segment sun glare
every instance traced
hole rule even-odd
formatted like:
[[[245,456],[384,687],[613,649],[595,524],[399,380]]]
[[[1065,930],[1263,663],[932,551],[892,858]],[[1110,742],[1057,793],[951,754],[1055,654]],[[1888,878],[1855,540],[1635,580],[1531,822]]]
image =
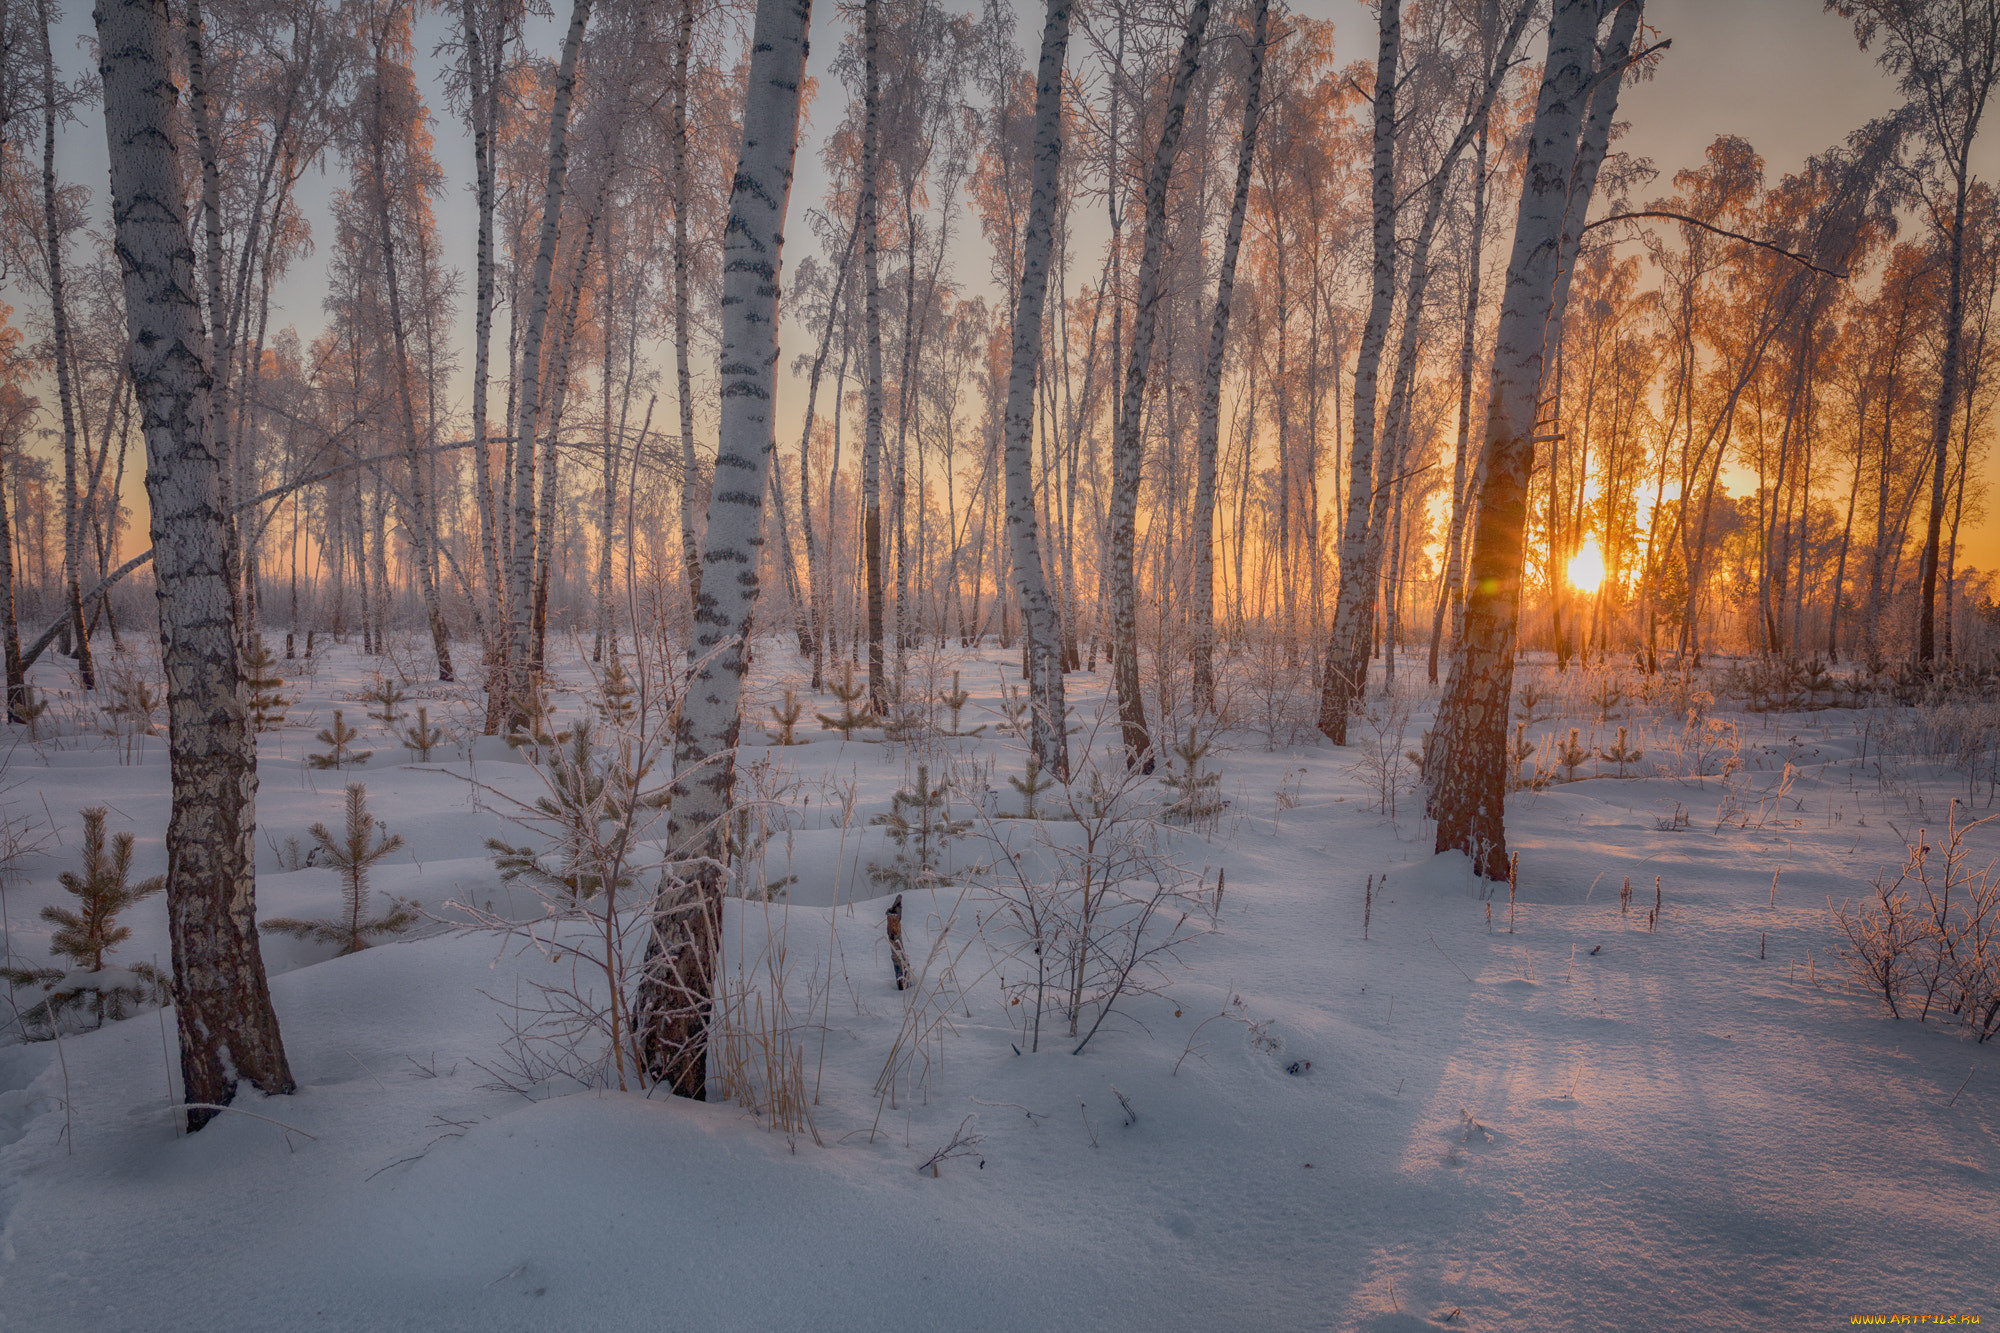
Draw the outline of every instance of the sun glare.
[[[1585,593],[1595,593],[1602,584],[1606,570],[1598,544],[1594,538],[1588,540],[1568,564],[1567,571],[1568,580],[1574,588]]]

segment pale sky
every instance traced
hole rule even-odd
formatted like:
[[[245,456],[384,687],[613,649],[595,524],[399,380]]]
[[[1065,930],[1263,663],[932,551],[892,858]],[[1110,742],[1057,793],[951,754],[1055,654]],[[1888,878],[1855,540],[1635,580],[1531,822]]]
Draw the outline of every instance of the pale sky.
[[[1652,80],[1624,90],[1619,115],[1631,128],[1620,146],[1659,167],[1663,192],[1675,170],[1699,163],[1706,145],[1723,132],[1742,135],[1761,152],[1771,181],[1895,104],[1895,89],[1855,42],[1849,22],[1824,12],[1820,0],[1648,0],[1648,23],[1673,44]],[[822,91],[801,146],[789,236],[797,247],[809,236],[797,219],[822,196],[817,146],[840,117],[842,95],[829,69],[844,20],[825,0],[815,7],[811,64]],[[449,186],[437,210],[447,255],[463,255],[469,289],[474,217],[465,188],[472,171],[470,139],[446,108],[441,85],[427,69],[437,149]],[[322,324],[328,199],[340,181],[330,172],[308,177],[301,202],[315,226],[319,249],[299,263],[276,292],[270,327],[294,325],[307,337]],[[103,214],[108,169],[101,120],[94,115],[65,134],[59,146],[59,168],[65,179],[89,185],[99,217]],[[1354,0],[1297,0],[1300,12],[1335,22],[1340,60],[1369,57],[1373,48],[1373,11]],[[77,39],[90,28],[89,0],[68,0],[57,56],[70,70],[81,69],[86,57]],[[1965,559],[1984,569],[2000,565],[2000,523],[1990,519],[1966,538]],[[1974,157],[1977,172],[1989,181],[2000,177],[2000,125],[1988,127]],[[431,9],[419,24],[418,47],[424,66],[448,18]],[[1030,43],[1040,35],[1040,8],[1017,0],[1019,41]],[[961,280],[975,288],[984,285],[985,259],[975,254],[961,262]],[[551,21],[530,34],[538,49],[553,53],[560,35]],[[471,302],[461,301],[461,361],[470,361]],[[795,326],[786,333],[786,365],[806,338]]]

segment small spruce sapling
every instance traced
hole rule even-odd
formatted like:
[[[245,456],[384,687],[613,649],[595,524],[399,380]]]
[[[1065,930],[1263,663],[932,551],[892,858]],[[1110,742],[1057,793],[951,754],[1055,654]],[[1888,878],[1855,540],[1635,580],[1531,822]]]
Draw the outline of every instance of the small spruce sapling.
[[[340,917],[327,919],[269,918],[260,924],[263,931],[338,945],[341,956],[367,948],[371,936],[402,934],[420,920],[413,904],[392,897],[388,911],[369,917],[369,873],[375,865],[405,845],[402,837],[385,831],[377,839],[378,820],[367,810],[365,785],[353,782],[345,787],[345,830],[339,839],[322,823],[315,823],[308,831],[320,848],[321,863],[333,867],[342,877],[343,905]]]
[[[420,763],[431,762],[433,750],[445,741],[447,735],[446,730],[429,725],[427,706],[420,705],[417,710],[417,722],[415,726],[405,729],[403,737],[405,744]]]
[[[1169,750],[1177,761],[1160,780],[1175,795],[1163,812],[1166,819],[1175,822],[1193,824],[1213,820],[1222,812],[1223,804],[1220,794],[1221,772],[1206,771],[1205,762],[1213,746],[1212,740],[1199,741],[1195,728],[1190,726],[1185,740],[1174,743]]]
[[[404,715],[402,705],[410,698],[400,683],[378,674],[371,688],[363,694],[362,699],[375,705],[368,713],[369,717],[394,735]]]
[[[278,670],[275,656],[259,635],[246,651],[243,658],[244,674],[245,706],[255,731],[261,733],[278,730],[286,724],[286,708],[298,701],[282,692],[286,682]]]
[[[374,751],[356,751],[352,744],[360,735],[359,730],[346,725],[343,710],[334,710],[332,724],[316,733],[315,739],[329,748],[324,753],[307,754],[307,765],[316,770],[330,770],[365,764]]]
[[[890,812],[875,817],[871,822],[884,828],[887,840],[898,849],[889,864],[871,863],[868,870],[872,881],[904,892],[951,882],[942,867],[949,844],[964,836],[971,826],[971,820],[953,820],[949,800],[950,779],[931,783],[927,765],[919,765],[913,785],[895,792]]]
[[[839,730],[844,740],[852,740],[855,731],[878,726],[881,720],[871,704],[866,702],[867,690],[865,685],[855,682],[853,662],[844,662],[841,679],[831,684],[829,688],[841,705],[841,711],[838,716],[816,713],[823,730]]]

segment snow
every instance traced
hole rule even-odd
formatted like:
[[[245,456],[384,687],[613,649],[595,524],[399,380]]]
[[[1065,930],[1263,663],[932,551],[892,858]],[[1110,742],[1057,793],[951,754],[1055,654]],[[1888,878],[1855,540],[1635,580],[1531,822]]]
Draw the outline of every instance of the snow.
[[[1990,1256],[2000,1241],[2000,1053],[1937,1026],[1895,1021],[1847,983],[1827,902],[1857,896],[1968,780],[1920,757],[1897,710],[1713,715],[1737,729],[1742,769],[1727,780],[1666,775],[1675,705],[1596,712],[1562,689],[1529,739],[1579,726],[1604,746],[1621,723],[1649,753],[1632,771],[1519,793],[1508,812],[1521,888],[1487,897],[1461,857],[1434,857],[1408,792],[1391,823],[1351,750],[1232,732],[1216,750],[1229,807],[1212,830],[1177,830],[1172,849],[1191,872],[1228,870],[1219,916],[1169,962],[1164,993],[1136,997],[1082,1053],[1048,1037],[1030,1054],[980,932],[992,903],[955,887],[906,895],[906,933],[919,968],[948,920],[964,993],[888,1104],[873,1091],[909,1004],[944,1000],[895,990],[868,861],[889,856],[867,823],[915,768],[903,748],[800,726],[804,746],[747,749],[746,773],[792,811],[767,851],[771,875],[798,874],[784,901],[731,904],[727,949],[732,978],[782,942],[817,1134],[777,1132],[745,1107],[551,1083],[508,1091],[508,1002],[575,964],[440,927],[336,959],[327,946],[267,936],[273,992],[299,1092],[275,1099],[249,1093],[197,1135],[177,1133],[169,1018],[155,1010],[61,1042],[0,1045],[0,1328],[1420,1329],[1815,1328],[1866,1313],[1993,1314]],[[542,790],[534,768],[486,741],[419,764],[366,723],[367,767],[311,773],[301,759],[336,704],[359,726],[372,661],[335,647],[260,762],[260,914],[328,915],[340,888],[326,868],[286,869],[285,839],[338,817],[342,781],[365,781],[371,808],[409,845],[377,870],[372,887],[448,916],[450,900],[510,905],[482,840],[523,837],[504,805]],[[13,745],[4,814],[54,824],[61,843],[24,857],[4,899],[13,956],[41,966],[58,871],[73,864],[84,804],[112,807],[110,830],[138,833],[135,877],[164,870],[165,764],[156,739],[129,765],[110,739],[86,732]],[[1015,654],[965,654],[966,725],[997,722]],[[990,724],[984,738],[947,742],[965,764],[990,762],[1004,811],[1021,756]],[[166,958],[164,902],[134,908],[115,964]],[[790,683],[813,711],[792,656],[773,641],[760,652],[754,722]],[[469,712],[470,689],[427,686],[433,723]],[[1078,673],[1068,685],[1081,717],[1096,710],[1106,676]],[[915,1170],[961,1129],[982,1139],[931,1174]],[[838,825],[845,783],[855,784],[853,828]],[[1971,835],[1982,859],[2000,848],[1991,826]],[[579,689],[590,672],[571,655],[559,669]],[[1428,724],[1421,695],[1406,744]]]

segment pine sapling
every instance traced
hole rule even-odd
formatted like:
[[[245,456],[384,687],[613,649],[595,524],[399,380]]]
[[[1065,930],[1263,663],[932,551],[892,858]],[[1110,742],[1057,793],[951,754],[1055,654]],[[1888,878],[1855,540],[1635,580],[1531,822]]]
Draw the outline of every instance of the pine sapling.
[[[1531,785],[1530,781],[1520,776],[1520,767],[1534,758],[1537,752],[1537,747],[1525,739],[1526,722],[1517,723],[1511,754],[1511,760],[1516,786]]]
[[[420,920],[413,904],[393,897],[389,909],[377,916],[369,916],[369,873],[375,865],[405,845],[402,837],[384,831],[377,839],[378,820],[367,810],[365,785],[353,782],[345,787],[345,829],[339,839],[321,822],[308,829],[320,850],[320,863],[331,866],[342,876],[343,908],[339,917],[326,919],[270,918],[260,924],[263,931],[337,945],[342,956],[367,948],[371,937],[404,933]]]
[[[104,955],[131,936],[130,928],[116,924],[118,915],[135,904],[165,889],[165,876],[155,876],[135,884],[127,884],[136,840],[131,832],[121,832],[112,840],[110,856],[106,857],[106,808],[94,807],[83,811],[84,831],[81,874],[64,870],[58,878],[62,888],[78,901],[76,910],[51,905],[42,908],[41,918],[57,927],[50,941],[51,952],[70,959],[79,968],[94,972],[104,969]]]
[[[371,688],[363,693],[363,699],[375,705],[368,713],[369,717],[394,735],[403,717],[403,704],[410,698],[400,683],[378,674],[375,678]]]
[[[1172,745],[1169,750],[1178,762],[1160,781],[1176,794],[1163,813],[1169,821],[1193,824],[1213,820],[1224,809],[1220,792],[1221,772],[1205,771],[1205,762],[1214,742],[1198,740],[1195,728],[1190,726],[1185,740]]]
[[[94,1025],[124,1017],[146,1000],[164,1003],[164,976],[148,965],[106,970],[105,955],[129,938],[133,931],[116,920],[125,910],[165,889],[165,876],[155,876],[132,885],[129,880],[135,840],[130,832],[115,835],[107,855],[105,828],[107,809],[97,806],[83,811],[82,873],[63,871],[58,880],[75,901],[75,907],[48,905],[41,908],[40,918],[55,927],[49,946],[51,953],[70,962],[71,968],[0,968],[0,977],[17,987],[39,985],[44,989],[43,999],[20,1013],[26,1027],[39,1035],[56,1036],[56,1024],[69,1013],[86,1008]]]
[[[1023,799],[1023,812],[1017,817],[1032,820],[1041,818],[1036,809],[1037,798],[1055,785],[1054,779],[1043,776],[1039,756],[1031,748],[1026,754],[1026,771],[1023,777],[1008,776],[1008,782]]]
[[[243,655],[245,706],[255,730],[260,734],[282,728],[286,720],[286,709],[297,700],[282,693],[286,682],[278,670],[276,657],[259,635]]]
[[[346,725],[343,710],[334,710],[332,724],[316,733],[315,739],[329,748],[324,752],[307,755],[307,765],[316,770],[330,770],[365,764],[374,751],[356,751],[352,744],[360,735],[359,730]]]
[[[522,715],[504,737],[507,744],[516,750],[527,749],[533,762],[540,764],[547,752],[558,750],[571,742],[573,728],[556,728],[551,704],[544,689],[538,686],[529,692]]]
[[[417,722],[415,726],[405,729],[403,738],[407,747],[416,757],[416,762],[427,763],[431,761],[433,750],[445,741],[447,733],[441,728],[432,727],[428,721],[428,711],[426,706],[420,705],[417,710]]]
[[[942,868],[949,845],[966,834],[972,821],[951,818],[948,778],[932,784],[926,765],[919,765],[914,784],[894,793],[891,811],[877,816],[870,822],[885,829],[886,839],[898,849],[889,864],[871,863],[868,870],[872,881],[904,891],[950,883]]]
[[[1007,686],[1003,684],[1002,712],[1005,720],[1001,727],[1002,734],[1024,739],[1028,737],[1030,725],[1030,704],[1021,696],[1019,686]]]
[[[1620,726],[1617,732],[1617,738],[1614,746],[1600,750],[1598,756],[1605,761],[1615,763],[1618,767],[1618,777],[1624,778],[1626,766],[1636,764],[1643,759],[1643,750],[1630,747],[1628,743],[1628,727]]]
[[[951,729],[949,734],[953,736],[975,737],[984,733],[987,724],[979,724],[969,731],[962,727],[962,711],[971,698],[970,694],[961,687],[961,672],[953,670],[951,690],[940,692],[939,699],[951,713]]]
[[[824,730],[839,730],[844,740],[852,740],[856,731],[878,726],[881,720],[870,703],[866,702],[867,690],[865,684],[855,682],[853,661],[843,662],[841,679],[831,684],[829,688],[841,705],[839,716],[815,713]]]
[[[796,738],[795,728],[802,715],[803,709],[796,696],[796,689],[788,686],[784,692],[782,705],[771,705],[769,710],[777,727],[777,744],[788,747],[805,743]]]
[[[614,648],[610,661],[599,684],[597,699],[593,701],[593,707],[603,723],[616,731],[629,731],[637,715],[637,689]]]
[[[1556,757],[1558,762],[1565,770],[1565,781],[1576,782],[1576,770],[1592,759],[1592,751],[1590,747],[1579,744],[1579,729],[1572,726],[1569,730],[1566,744],[1558,750]]]

